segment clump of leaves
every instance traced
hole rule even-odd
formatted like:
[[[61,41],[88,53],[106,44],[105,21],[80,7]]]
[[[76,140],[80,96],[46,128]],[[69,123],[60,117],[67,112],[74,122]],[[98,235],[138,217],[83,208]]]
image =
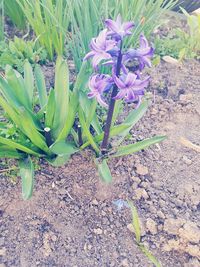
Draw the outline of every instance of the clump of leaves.
[[[155,53],[161,56],[161,57],[166,56],[170,56],[174,58],[179,59],[180,55],[180,51],[184,48],[184,44],[181,40],[180,38],[171,34],[167,37],[163,38],[159,37],[156,37],[154,40],[155,49]]]
[[[18,28],[22,30],[25,29],[26,25],[26,21],[25,17],[21,8],[17,2],[16,0],[5,0],[4,2],[4,6],[5,14],[11,19],[12,23],[16,25]]]
[[[173,57],[181,60],[184,59],[190,59],[194,58],[199,59],[200,57],[200,15],[191,15],[188,13],[182,8],[181,9],[182,11],[187,18],[187,23],[188,31],[179,28],[175,30],[166,37],[165,38],[161,38],[157,37],[155,40],[155,44],[156,52],[157,53],[162,56],[169,55]]]
[[[9,43],[8,44],[2,41],[0,44],[0,68],[5,69],[6,65],[9,65],[16,69],[21,73],[23,72],[24,62],[26,59],[33,65],[37,63],[41,64],[45,63],[47,58],[47,54],[46,50],[42,47],[38,47],[34,41],[26,41],[20,38],[16,37],[15,37],[13,41],[9,41]]]
[[[64,48],[65,41],[69,24],[68,5],[67,6],[68,1],[64,0],[54,1],[56,0],[16,0],[19,5],[23,11],[25,16],[32,28],[34,32],[37,37],[38,41],[42,46],[46,48],[48,55],[49,60],[53,60],[55,53],[59,56],[63,56]]]
[[[73,126],[77,110],[78,100],[78,85],[81,79],[81,74],[77,77],[77,81],[71,89],[69,87],[69,74],[67,64],[62,58],[58,58],[56,63],[55,80],[55,86],[48,91],[45,85],[45,79],[43,74],[39,65],[36,65],[34,72],[29,62],[27,60],[24,67],[24,78],[15,70],[9,66],[6,67],[5,73],[5,77],[0,77],[0,105],[5,113],[5,120],[0,123],[0,157],[5,158],[12,158],[19,159],[20,174],[22,178],[22,186],[23,198],[27,199],[32,195],[34,175],[34,169],[31,157],[44,158],[53,165],[58,166],[63,164],[69,159],[70,155],[74,153],[78,150],[72,140],[68,138]]]

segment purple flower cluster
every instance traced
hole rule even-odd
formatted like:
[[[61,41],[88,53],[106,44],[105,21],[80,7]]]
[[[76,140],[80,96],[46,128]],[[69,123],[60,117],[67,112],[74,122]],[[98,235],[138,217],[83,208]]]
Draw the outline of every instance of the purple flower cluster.
[[[104,98],[104,94],[109,92],[112,87],[116,89],[116,93],[111,95],[113,99],[123,99],[127,102],[131,102],[136,101],[140,104],[141,99],[144,94],[145,90],[149,83],[150,77],[147,77],[141,80],[141,72],[146,66],[151,67],[151,59],[153,55],[154,49],[150,47],[147,40],[143,34],[140,35],[140,45],[138,49],[129,49],[124,52],[122,47],[124,38],[132,34],[131,30],[133,29],[135,23],[129,22],[122,22],[122,18],[119,14],[116,21],[109,19],[105,20],[106,29],[100,32],[99,36],[97,38],[93,38],[90,44],[91,51],[85,56],[84,60],[91,58],[93,67],[95,72],[91,77],[89,81],[89,87],[90,91],[88,95],[89,98],[96,98],[99,103],[104,107],[108,106]],[[100,64],[106,66],[112,66],[112,75],[98,74]],[[136,62],[136,68],[134,73],[129,71],[126,66],[129,61]]]

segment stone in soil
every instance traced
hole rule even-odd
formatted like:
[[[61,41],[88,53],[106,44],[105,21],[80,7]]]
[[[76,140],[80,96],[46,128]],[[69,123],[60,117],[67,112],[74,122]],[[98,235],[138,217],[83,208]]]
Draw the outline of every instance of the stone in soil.
[[[154,235],[157,234],[158,230],[157,229],[157,225],[155,221],[153,220],[154,219],[148,218],[146,222],[146,227],[147,231],[148,231],[152,234]]]

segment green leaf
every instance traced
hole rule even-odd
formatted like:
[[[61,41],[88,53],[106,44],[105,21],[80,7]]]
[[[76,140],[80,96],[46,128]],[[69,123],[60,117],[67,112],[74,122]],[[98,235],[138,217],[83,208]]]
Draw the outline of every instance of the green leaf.
[[[0,76],[0,90],[3,96],[9,103],[12,107],[20,107],[21,105],[21,104],[18,100],[16,96],[16,92],[13,92],[13,89],[8,83],[5,79]]]
[[[128,203],[130,207],[132,215],[132,225],[133,225],[136,238],[137,243],[139,244],[141,240],[141,234],[140,223],[138,213],[136,208],[133,204],[132,202],[128,201]]]
[[[68,113],[70,113],[69,106],[69,74],[68,67],[65,61],[60,57],[58,57],[56,64],[55,85],[55,89],[54,87],[55,93],[55,100],[56,104],[55,111],[54,124],[53,131],[55,132],[55,136],[59,136],[58,135],[65,125],[67,120]]]
[[[69,107],[69,111],[65,124],[63,128],[60,132],[57,139],[55,140],[58,141],[65,140],[72,129],[72,127],[74,123],[77,111],[78,105],[78,97],[76,93],[72,92],[71,91],[70,98]]]
[[[8,146],[12,148],[12,149],[16,149],[26,153],[29,154],[37,156],[40,156],[40,154],[36,152],[25,146],[11,140],[6,138],[0,137],[0,143]]]
[[[150,146],[151,145],[158,143],[166,139],[166,136],[157,136],[152,138],[151,138],[143,140],[143,141],[136,142],[136,143],[124,146],[122,146],[118,148],[116,153],[112,155],[111,156],[111,157],[115,157],[126,156],[126,155],[134,153],[146,148]]]
[[[16,150],[8,149],[4,148],[6,149],[2,149],[2,147],[0,147],[0,158],[13,158],[18,159],[23,158],[23,154],[18,153]]]
[[[43,135],[38,131],[33,122],[26,111],[27,110],[21,109],[20,112],[21,120],[24,132],[34,145],[42,150],[46,153],[49,154],[49,149],[46,143],[46,141]]]
[[[90,124],[92,125],[95,131],[99,134],[102,132],[102,129],[99,122],[97,115],[95,111],[96,111],[96,107],[97,103],[96,100],[91,101],[86,95],[85,93],[81,92],[79,94],[79,102],[82,109],[84,113],[84,115],[87,119],[86,123],[88,128],[89,126],[90,128]]]
[[[60,141],[55,143],[49,148],[51,152],[57,155],[66,155],[66,154],[70,155],[78,151],[78,150],[73,144],[67,143],[64,141]]]
[[[31,161],[30,157],[29,157],[25,159],[20,161],[19,163],[20,171],[20,175],[22,179],[22,195],[24,200],[28,200],[32,195],[33,191],[34,177],[34,169],[32,161]]]
[[[63,165],[67,163],[65,162],[68,162],[70,158],[70,154],[67,154],[63,155],[59,155],[56,157],[52,159],[46,159],[52,166],[57,167],[63,166]]]
[[[10,118],[16,125],[17,126],[20,128],[21,128],[21,121],[19,116],[17,112],[13,109],[11,105],[10,106],[6,100],[5,102],[5,100],[0,94],[0,104],[1,106],[8,115]]]
[[[20,73],[13,69],[12,68],[12,67],[7,65],[6,68],[6,80],[17,100],[22,105],[28,109],[31,109],[31,103],[28,95],[28,91],[26,87],[23,79]]]
[[[86,136],[90,144],[96,152],[97,154],[101,151],[100,150],[98,146],[94,140],[92,134],[91,134],[89,129],[86,123],[84,116],[83,109],[82,111],[81,107],[79,107],[79,118],[81,126],[82,126],[83,132]]]
[[[133,127],[143,116],[147,110],[149,105],[148,100],[144,100],[138,108],[134,110],[132,110],[124,121],[123,124],[130,124],[130,127],[126,129],[121,133],[120,134],[120,138],[118,142],[117,141],[118,145],[119,145],[129,133],[129,132]]]
[[[103,181],[107,183],[111,183],[112,181],[112,176],[110,170],[108,166],[107,161],[105,158],[101,163],[97,163],[98,169],[99,174]]]
[[[43,108],[47,103],[48,97],[47,99],[47,94],[45,80],[44,76],[41,69],[39,65],[36,65],[35,70],[35,79],[37,90],[39,95],[39,99],[40,107]]]
[[[25,85],[29,98],[29,103],[30,101],[31,105],[33,105],[33,101],[34,87],[34,80],[33,71],[31,66],[28,60],[25,60],[24,69],[24,81]]]
[[[141,250],[145,255],[155,266],[156,267],[162,267],[162,266],[156,258],[143,244],[139,244],[139,247]]]
[[[117,125],[112,128],[111,127],[110,134],[109,136],[111,137],[119,135],[119,134],[125,130],[130,127],[131,124],[124,124],[126,123],[118,125]],[[102,132],[102,133],[94,137],[94,141],[98,143],[103,140],[104,134],[104,132]],[[81,147],[81,149],[83,149],[91,144],[89,143],[91,142],[88,142],[84,143]]]
[[[53,126],[54,117],[55,113],[55,109],[56,105],[55,100],[55,94],[53,89],[51,89],[49,93],[48,101],[46,109],[45,120],[45,127],[47,127],[52,128]]]

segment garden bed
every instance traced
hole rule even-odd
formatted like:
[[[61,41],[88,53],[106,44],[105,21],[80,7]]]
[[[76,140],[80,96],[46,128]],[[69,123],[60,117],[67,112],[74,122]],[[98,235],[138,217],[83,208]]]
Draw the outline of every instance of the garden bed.
[[[131,200],[138,210],[142,231],[142,242],[155,256],[163,267],[200,267],[200,182],[199,178],[200,168],[200,137],[199,133],[200,117],[200,61],[194,60],[168,63],[161,60],[160,65],[149,70],[152,80],[148,90],[152,93],[152,103],[149,109],[142,119],[131,131],[131,140],[136,141],[156,135],[167,135],[167,140],[135,154],[120,158],[109,160],[113,181],[109,186],[100,180],[94,161],[95,154],[89,149],[73,155],[68,163],[64,167],[54,168],[41,159],[36,173],[33,197],[27,201],[22,200],[21,193],[21,180],[8,177],[0,170],[0,267],[34,267],[39,266],[91,267],[149,267],[153,265],[141,251],[136,242],[130,209],[126,206],[120,206],[123,201]],[[158,31],[161,36],[166,36],[176,25],[180,27],[185,26],[186,21],[173,13],[173,19]],[[54,74],[55,64],[50,62],[42,66],[46,79],[48,88],[54,85]],[[6,24],[7,33],[12,37],[16,34],[11,25]],[[69,79],[74,79],[74,66],[71,60],[69,66],[72,75]],[[6,161],[1,160],[0,164],[1,168]],[[127,109],[131,109],[133,105],[128,105]]]
[[[199,152],[187,147],[180,141],[182,136],[195,144],[200,144],[199,130],[200,114],[199,104],[200,96],[200,62],[191,60],[178,65],[162,62],[159,67],[151,70],[153,79],[151,89],[154,94],[154,102],[142,121],[136,125],[132,132],[133,138],[142,139],[154,134],[167,134],[168,139],[162,143],[137,154],[120,159],[109,161],[113,178],[113,183],[110,187],[100,182],[92,159],[93,155],[88,151],[74,155],[66,167],[54,169],[41,162],[40,170],[37,174],[34,194],[31,200],[26,202],[21,200],[20,189],[20,181],[13,185],[7,177],[1,177],[0,216],[0,260],[1,266],[63,266],[71,267],[114,266],[151,266],[151,264],[138,248],[130,225],[131,221],[131,215],[129,209],[125,208],[118,210],[114,201],[121,199],[132,199],[137,207],[143,228],[142,239],[164,267],[198,267],[200,257],[199,246],[200,232],[199,228],[200,204],[200,184],[199,180],[200,166],[200,159]]]

